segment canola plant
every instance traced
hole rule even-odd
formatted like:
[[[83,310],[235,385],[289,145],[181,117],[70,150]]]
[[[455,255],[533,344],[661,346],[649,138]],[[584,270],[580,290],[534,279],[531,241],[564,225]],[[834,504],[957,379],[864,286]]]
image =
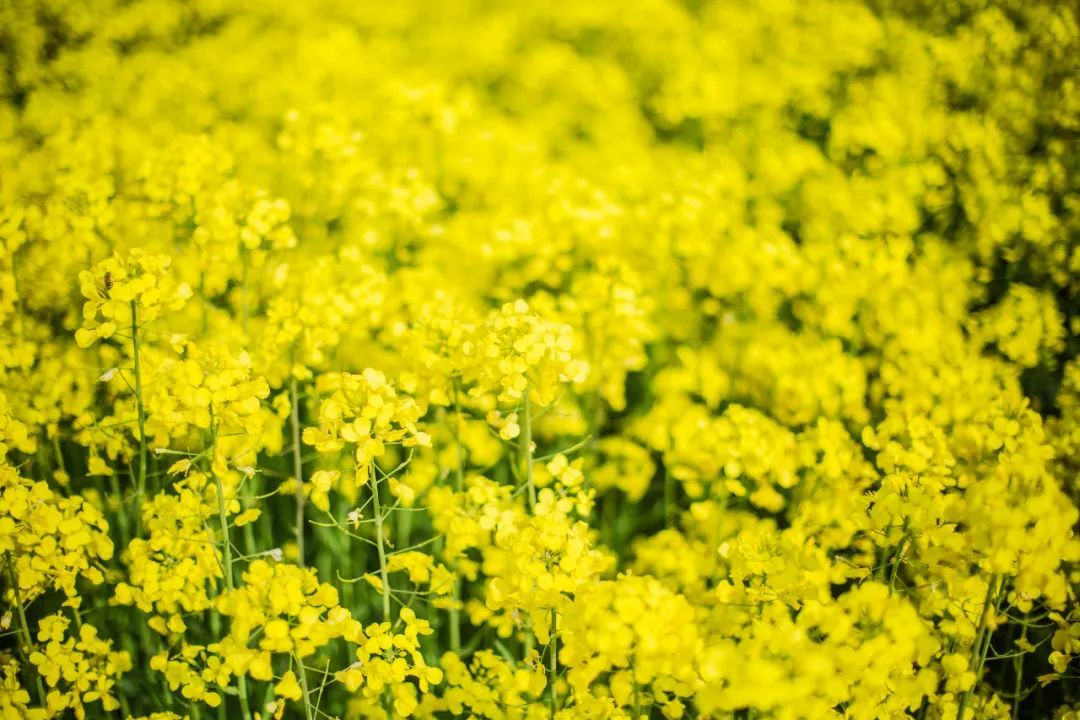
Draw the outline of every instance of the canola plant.
[[[1080,359],[1080,19],[1075,4],[1048,0],[590,0],[566,3],[309,0],[2,0],[0,25],[0,719],[303,720],[460,717],[493,720],[1080,718]]]

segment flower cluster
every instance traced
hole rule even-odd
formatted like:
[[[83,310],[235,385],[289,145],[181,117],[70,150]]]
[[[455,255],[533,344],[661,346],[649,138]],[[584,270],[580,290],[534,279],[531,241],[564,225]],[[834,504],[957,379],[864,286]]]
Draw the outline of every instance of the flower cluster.
[[[398,443],[405,447],[431,444],[428,435],[418,429],[417,424],[421,411],[414,399],[398,394],[394,386],[383,373],[367,367],[361,374],[346,373],[328,380],[330,395],[319,404],[318,427],[304,428],[303,440],[321,453],[332,453],[340,450],[346,443],[354,447],[355,483],[359,486],[366,484],[371,475],[374,462],[385,454],[387,444]]]
[[[15,586],[9,591],[20,593],[27,603],[49,589],[61,590],[76,606],[80,597],[75,583],[80,576],[97,585],[104,581],[101,563],[113,557],[114,545],[108,533],[108,524],[100,510],[80,496],[71,497],[55,494],[47,482],[34,482],[21,477],[16,469],[0,460],[0,551],[10,569]]]
[[[471,392],[492,392],[503,402],[517,402],[527,394],[533,394],[541,406],[550,405],[563,382],[584,380],[588,367],[572,357],[573,339],[572,329],[569,325],[555,323],[532,312],[527,302],[519,299],[492,312],[485,321],[476,342],[467,341],[462,351],[476,360],[474,365],[467,367],[466,379],[476,384]]]
[[[485,590],[485,607],[475,606],[471,614],[474,620],[500,623],[528,621],[540,642],[547,642],[555,624],[550,618],[565,607],[574,594],[597,579],[609,566],[610,558],[593,547],[588,524],[574,518],[565,506],[556,500],[552,491],[545,488],[533,515],[520,520],[512,515],[503,515],[494,527],[494,544],[484,552],[484,572],[489,578]]]
[[[87,347],[99,339],[110,339],[119,329],[122,333],[135,332],[139,323],[149,323],[166,311],[180,309],[193,292],[185,283],[176,283],[169,271],[171,257],[148,253],[136,248],[125,256],[114,256],[95,265],[92,270],[82,271],[79,276],[80,290],[86,301],[83,307],[83,326],[76,333],[75,338],[80,347]]]
[[[358,646],[355,651],[356,662],[338,673],[336,677],[351,693],[359,690],[363,701],[377,708],[383,696],[391,698],[393,710],[398,716],[409,717],[418,707],[418,694],[426,694],[443,679],[443,671],[437,667],[428,667],[420,650],[420,637],[433,633],[430,624],[416,615],[410,608],[406,607],[400,612],[401,631],[397,633],[390,623],[369,624],[358,637],[348,638]],[[416,686],[409,682],[407,678],[415,678]]]
[[[424,709],[429,713],[440,711],[461,715],[467,713],[490,720],[501,720],[505,718],[524,718],[542,714],[542,707],[529,701],[539,697],[548,683],[542,666],[535,657],[526,658],[525,667],[519,667],[489,650],[479,650],[467,664],[455,653],[446,653],[440,659],[447,687],[441,698],[426,705]]]
[[[119,676],[132,667],[130,655],[126,651],[114,652],[110,641],[100,638],[95,627],[88,624],[80,624],[76,638],[67,634],[69,621],[61,615],[51,615],[40,620],[37,638],[41,646],[28,657],[49,689],[46,699],[46,708],[49,715],[56,715],[70,708],[77,717],[86,717],[85,703],[99,703],[105,711],[114,711],[121,707],[115,695],[115,683]]]
[[[242,586],[221,595],[215,602],[216,611],[231,619],[229,633],[209,649],[220,655],[226,673],[249,675],[253,680],[270,681],[274,678],[273,654],[285,654],[299,663],[333,639],[343,637],[355,642],[362,628],[339,603],[337,590],[328,584],[318,582],[315,572],[291,566],[256,560],[244,571]],[[301,700],[295,672],[289,670],[275,687],[278,695],[290,700]]]
[[[580,592],[566,615],[562,628],[565,638],[560,658],[569,668],[568,679],[576,694],[588,695],[592,684],[602,675],[616,706],[637,712],[644,706],[658,704],[667,717],[681,717],[685,708],[682,698],[691,697],[700,686],[699,669],[689,660],[702,656],[703,642],[694,619],[694,609],[684,597],[674,593],[654,578],[624,575],[613,581],[600,581]]]
[[[204,473],[194,472],[173,484],[173,492],[156,494],[143,508],[143,523],[147,538],[134,538],[126,548],[128,571],[127,581],[116,583],[113,602],[120,605],[133,605],[150,615],[149,623],[159,634],[182,633],[186,628],[185,615],[202,612],[211,607],[211,598],[222,574],[220,553],[207,527],[216,510],[207,495],[208,479]]]

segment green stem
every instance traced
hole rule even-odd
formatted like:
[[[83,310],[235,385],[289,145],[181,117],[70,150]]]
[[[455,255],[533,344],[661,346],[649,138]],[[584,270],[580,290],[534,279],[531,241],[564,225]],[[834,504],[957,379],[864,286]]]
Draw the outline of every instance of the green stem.
[[[127,512],[123,505],[123,495],[117,475],[114,473],[109,476],[110,488],[113,496],[117,498],[117,516],[121,547],[127,547],[130,539]]]
[[[14,597],[20,624],[20,631],[24,645],[24,653],[27,657],[34,651],[35,647],[30,632],[19,588],[18,579],[10,552],[5,550],[4,554],[12,586],[12,592]],[[43,709],[46,705],[46,698],[40,674],[35,673],[36,687],[39,703]]]
[[[205,272],[200,272],[200,279],[199,290],[201,302],[201,336],[205,337],[208,332],[208,303],[205,288]]]
[[[310,704],[310,696],[305,667],[298,656],[294,651],[294,658],[297,665],[297,673],[299,677],[303,695],[303,701],[306,719],[312,720],[312,710]]]
[[[665,528],[671,528],[676,514],[675,501],[675,482],[672,474],[665,469],[663,472],[664,478],[663,488],[664,490],[664,524]]]
[[[396,526],[397,530],[397,548],[406,548],[410,546],[411,542],[411,535],[413,516],[414,512],[404,512],[398,519]]]
[[[382,586],[382,600],[383,622],[390,622],[391,593],[389,584],[385,548],[383,519],[379,497],[378,481],[373,472],[369,478],[372,490],[374,519],[376,528],[376,538],[380,569],[380,575]]]
[[[894,590],[895,582],[897,578],[899,568],[903,560],[903,555],[907,548],[909,537],[905,531],[905,533],[898,548],[896,557],[893,563],[890,575],[889,586],[890,593]]]
[[[535,642],[534,633],[533,634],[531,613],[525,613],[524,644],[524,655],[527,656],[532,652]]]
[[[979,681],[979,672],[977,668],[981,669],[989,643],[989,634],[987,626],[987,611],[994,601],[998,579],[997,575],[992,575],[988,582],[987,592],[980,613],[979,623],[973,650],[971,667],[976,673],[975,682],[971,688],[964,692],[960,700],[957,715],[957,720],[964,720],[965,713],[973,692]]]
[[[525,458],[527,487],[529,508],[530,512],[534,510],[537,503],[537,494],[534,479],[533,466],[530,390],[528,386],[524,393],[523,422],[523,451]]]
[[[241,327],[245,342],[247,342],[248,322],[249,313],[248,306],[248,299],[249,273],[247,261],[247,254],[246,250],[242,248],[241,253],[242,278],[241,289]]]
[[[14,295],[14,323],[17,339],[22,340],[24,336],[25,310],[23,304],[22,294],[18,274],[17,257],[17,253],[10,253],[11,272]]]
[[[257,552],[258,545],[255,538],[254,531],[255,522],[249,522],[243,526],[242,532],[244,540],[245,550],[248,556],[254,556]],[[255,480],[254,475],[243,479],[240,486],[240,492],[243,509],[249,509],[255,505],[254,496],[251,485]]]
[[[226,588],[229,592],[235,589],[233,570],[232,548],[229,533],[229,526],[223,484],[220,475],[213,471],[213,465],[217,434],[217,424],[211,415],[210,465],[212,474],[216,485],[219,520],[222,536],[221,544]],[[237,676],[238,691],[242,714],[245,720],[250,720],[251,715],[248,703],[246,676],[242,673]]]
[[[453,399],[455,415],[452,425],[453,429],[453,436],[456,448],[455,491],[461,493],[464,489],[464,467],[465,459],[460,435],[462,416],[459,399],[459,380],[455,378],[453,384]],[[450,642],[452,651],[460,654],[461,646],[461,620],[458,606],[461,602],[462,582],[460,575],[455,574],[452,589],[452,606],[449,613],[450,625]]]
[[[136,533],[137,537],[141,532],[141,514],[142,500],[145,489],[147,469],[147,450],[145,426],[146,417],[143,401],[143,392],[140,355],[140,345],[138,329],[137,302],[133,299],[130,303],[133,352],[133,361],[136,403],[138,419],[139,447],[139,467],[134,505]]]
[[[550,716],[553,720],[557,712],[558,702],[556,683],[557,675],[557,612],[555,608],[551,609],[549,652],[550,679],[549,684],[550,710]]]
[[[1019,707],[1022,689],[1023,671],[1025,653],[1021,652],[1014,660],[1014,672],[1015,676],[1014,691],[1012,705],[1012,718],[1019,718]],[[1025,622],[1021,627],[1021,640],[1026,641],[1028,628],[1026,620],[1030,613],[1025,613]]]
[[[121,707],[120,708],[121,718],[127,718],[132,717],[129,703],[124,692],[120,691],[115,694]]]
[[[452,587],[452,601],[454,604],[451,608],[449,613],[450,625],[449,629],[451,650],[456,654],[460,654],[461,650],[461,627],[460,610],[458,607],[461,601],[461,580],[460,576],[455,575]]]
[[[533,465],[532,433],[531,420],[532,420],[530,394],[531,388],[527,386],[524,393],[523,414],[523,449],[525,464],[528,505],[530,513],[534,513],[537,502],[537,495],[534,478]],[[527,623],[525,640],[526,654],[531,651],[534,639],[534,634],[531,627]]]
[[[295,535],[298,563],[301,568],[305,567],[305,554],[304,543],[305,525],[304,521],[305,507],[305,501],[300,434],[298,390],[295,375],[290,376],[290,421],[292,440],[293,469],[296,482],[295,501],[296,499]]]
[[[249,274],[247,252],[245,248],[241,246],[240,255],[242,271],[241,296],[241,328],[244,344],[248,343],[248,320],[249,316],[248,303],[248,278]],[[250,556],[256,554],[258,546],[254,534],[254,523],[248,522],[243,528],[243,534],[246,553]],[[250,487],[254,480],[254,476],[241,483],[240,490],[243,506],[246,510],[254,505],[253,496],[258,494]]]
[[[247,252],[246,248],[242,246],[240,250],[242,272],[241,295],[241,328],[244,344],[249,342],[248,330],[249,308],[249,272]],[[255,481],[255,476],[250,476],[240,487],[241,496],[245,510],[255,505],[253,497],[258,495],[258,489],[251,486]],[[250,556],[257,553],[258,546],[255,539],[255,523],[250,522],[244,525],[243,532],[246,553]]]
[[[455,415],[453,426],[453,437],[456,448],[455,491],[461,493],[464,488],[464,457],[463,446],[460,435],[460,431],[462,422],[462,414],[459,401],[458,386],[458,380],[455,378],[453,386],[453,400]]]

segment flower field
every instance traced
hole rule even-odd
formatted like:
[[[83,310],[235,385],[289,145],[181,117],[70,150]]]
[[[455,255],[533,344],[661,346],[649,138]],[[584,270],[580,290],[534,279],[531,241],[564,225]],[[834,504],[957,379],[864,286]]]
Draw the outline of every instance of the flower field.
[[[303,720],[460,717],[493,720],[1080,718],[1080,11],[1060,0],[585,0],[579,2],[275,0],[0,0],[0,719]]]

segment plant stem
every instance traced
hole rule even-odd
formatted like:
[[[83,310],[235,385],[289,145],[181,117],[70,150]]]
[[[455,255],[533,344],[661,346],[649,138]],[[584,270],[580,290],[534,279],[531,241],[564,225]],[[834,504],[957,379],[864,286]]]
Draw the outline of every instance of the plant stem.
[[[890,573],[889,588],[891,593],[894,589],[895,582],[897,578],[898,570],[902,562],[904,553],[906,551],[909,538],[908,534],[905,532],[900,544]]]
[[[199,292],[201,301],[201,334],[204,338],[208,332],[208,305],[205,287],[205,272],[200,272]]]
[[[18,339],[22,340],[24,336],[24,326],[25,322],[23,301],[18,272],[17,256],[17,252],[13,252],[9,255],[11,267],[11,274],[14,293],[14,328]]]
[[[463,447],[460,435],[462,420],[462,414],[460,406],[458,390],[458,381],[455,377],[453,385],[453,400],[455,415],[453,426],[453,436],[456,448],[455,489],[456,492],[462,492],[464,488],[464,458]]]
[[[464,453],[460,435],[462,419],[458,390],[459,382],[455,377],[453,384],[453,399],[455,414],[452,426],[456,449],[455,492],[462,493],[464,488]],[[452,651],[460,654],[461,646],[461,625],[459,604],[461,600],[462,584],[460,576],[456,574],[452,586],[452,606],[449,613],[450,625],[450,642]]]
[[[975,688],[979,681],[979,675],[989,643],[989,629],[987,625],[987,611],[992,603],[996,604],[994,601],[998,579],[997,575],[992,575],[988,582],[987,592],[980,613],[979,623],[975,642],[973,646],[973,652],[971,666],[972,670],[976,672],[975,684],[962,695],[959,704],[957,715],[957,720],[964,720],[966,709]]]
[[[24,655],[28,656],[35,648],[30,632],[20,591],[14,565],[10,552],[5,550],[4,554],[11,582],[12,590],[20,623],[20,631],[24,645]],[[46,698],[40,674],[35,673],[36,687],[39,703],[44,708],[46,704]]]
[[[1014,660],[1014,667],[1015,681],[1011,716],[1015,718],[1019,717],[1019,707],[1022,689],[1023,671],[1025,652],[1020,652]],[[1031,612],[1025,614],[1025,621],[1021,627],[1021,640],[1026,641],[1027,637],[1028,625],[1027,620]]]
[[[234,590],[234,584],[231,541],[229,535],[229,528],[223,484],[220,475],[213,470],[213,466],[217,432],[217,424],[211,414],[210,467],[216,486],[219,520],[222,536],[221,544],[226,588],[230,591]],[[248,704],[246,676],[242,673],[237,675],[238,691],[242,714],[245,720],[250,720],[251,715]]]
[[[254,534],[254,530],[255,522],[249,522],[243,526],[242,532],[244,540],[244,549],[248,556],[254,556],[258,551],[258,546]],[[252,493],[251,483],[255,482],[255,476],[245,477],[240,486],[240,492],[243,508],[247,509],[251,507],[255,504],[253,497],[256,493]]]
[[[145,488],[147,469],[147,453],[145,423],[145,410],[143,402],[143,392],[141,370],[137,304],[134,299],[130,303],[133,352],[133,361],[136,403],[138,419],[139,445],[139,466],[134,505],[136,536],[141,533],[141,514],[142,500]]]
[[[531,613],[525,613],[524,632],[524,654],[527,656],[533,650],[534,644],[534,635],[532,627],[532,618]]]
[[[303,695],[303,701],[306,720],[312,720],[312,710],[310,704],[310,698],[308,685],[305,668],[299,656],[294,651],[294,658],[297,665],[297,673],[299,677]]]
[[[241,315],[241,330],[244,343],[248,343],[248,320],[249,316],[248,301],[248,281],[249,273],[247,253],[246,248],[242,247],[240,253],[242,273],[240,311]],[[254,535],[254,523],[246,523],[243,528],[243,534],[246,553],[250,556],[256,554],[258,548]],[[253,506],[253,495],[258,495],[257,491],[252,490],[251,483],[256,482],[253,475],[240,485],[241,497],[245,510]]]
[[[556,684],[557,674],[557,610],[553,607],[550,612],[551,616],[550,624],[549,653],[550,679],[549,686],[550,708],[550,716],[553,720],[557,711],[558,701]]]
[[[249,271],[247,261],[247,254],[246,249],[242,248],[241,253],[242,278],[241,289],[241,328],[245,342],[247,342],[248,320],[249,315],[248,304]]]
[[[295,496],[296,502],[295,535],[298,563],[301,568],[305,567],[304,533],[305,529],[304,521],[305,503],[300,435],[297,381],[294,375],[290,375],[290,419],[292,442],[293,467],[296,483],[296,491]]]
[[[531,420],[530,387],[526,387],[524,396],[523,419],[523,451],[525,456],[526,472],[526,478],[529,508],[530,512],[534,510],[537,503],[537,494],[534,480],[533,467],[532,435]]]
[[[525,461],[528,506],[530,513],[534,513],[537,502],[537,494],[535,484],[533,468],[533,459],[530,392],[531,388],[527,386],[524,393],[523,416],[523,450]],[[526,632],[526,653],[531,651],[533,644],[533,630],[527,623]]]
[[[406,548],[410,546],[411,531],[412,527],[413,512],[404,512],[399,518],[396,525],[397,533],[397,547],[402,548]]]
[[[675,482],[672,474],[665,469],[663,470],[664,480],[663,484],[664,494],[663,498],[664,506],[664,528],[670,528],[673,526],[676,513],[675,502]]]
[[[120,487],[118,476],[114,473],[109,476],[110,490],[115,498],[117,498],[117,514],[119,534],[121,542],[121,547],[127,547],[130,541],[127,512],[123,505],[123,493]],[[142,513],[135,513],[139,515]]]
[[[390,619],[391,598],[384,542],[384,534],[383,519],[379,497],[378,479],[373,472],[369,478],[372,490],[374,519],[376,528],[376,538],[380,569],[380,576],[382,587],[382,599],[383,621],[388,623]]]

